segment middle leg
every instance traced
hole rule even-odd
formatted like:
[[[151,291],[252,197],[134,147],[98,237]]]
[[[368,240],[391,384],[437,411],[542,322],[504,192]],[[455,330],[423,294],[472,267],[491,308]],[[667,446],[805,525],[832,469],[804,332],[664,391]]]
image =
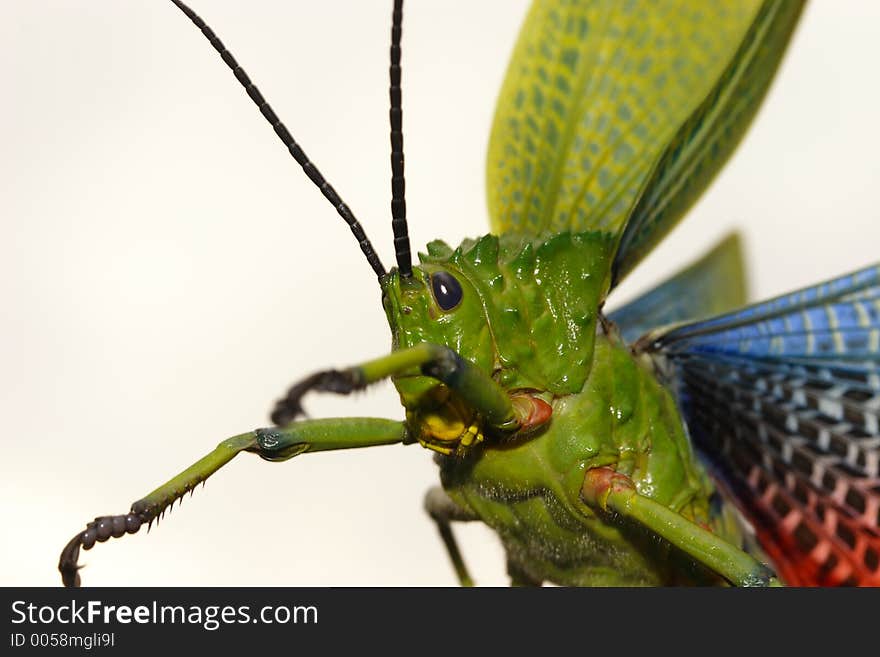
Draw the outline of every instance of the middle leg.
[[[474,582],[467,569],[456,541],[451,529],[451,521],[465,522],[479,520],[478,516],[462,508],[454,502],[441,487],[432,487],[426,494],[424,500],[424,508],[429,515],[436,524],[438,531],[455,570],[461,586],[466,587],[474,587]]]

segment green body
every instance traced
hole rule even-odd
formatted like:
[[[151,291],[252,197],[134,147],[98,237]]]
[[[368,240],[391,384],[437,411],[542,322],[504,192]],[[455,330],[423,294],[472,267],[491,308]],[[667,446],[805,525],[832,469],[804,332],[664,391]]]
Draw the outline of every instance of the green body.
[[[685,581],[681,559],[670,560],[671,545],[623,518],[612,519],[587,505],[580,496],[586,470],[607,465],[631,477],[638,492],[712,528],[735,546],[741,543],[734,527],[723,527],[720,517],[710,517],[709,502],[712,488],[695,460],[671,395],[631,357],[629,351],[604,335],[598,338],[590,375],[581,391],[553,399],[553,419],[540,434],[513,446],[488,447],[471,459],[442,458],[441,479],[450,496],[498,532],[506,549],[509,561],[532,579],[570,585],[652,585]]]
[[[647,363],[639,362],[600,314],[611,288],[682,218],[734,150],[766,93],[803,6],[799,1],[760,0],[712,3],[689,0],[662,0],[657,3],[537,0],[525,18],[499,98],[488,151],[487,186],[491,226],[496,235],[465,242],[456,251],[435,242],[423,259],[421,278],[442,267],[459,278],[465,293],[460,307],[443,314],[420,289],[420,272],[403,284],[392,275],[382,286],[395,349],[425,341],[448,345],[473,363],[511,395],[524,388],[553,407],[550,420],[519,438],[479,426],[485,437],[475,449],[450,453],[440,459],[443,487],[455,503],[495,529],[503,540],[514,580],[571,584],[650,584],[713,579],[696,561],[735,582],[748,584],[752,566],[740,558],[745,540],[731,509],[724,507],[694,455],[674,400]],[[396,379],[410,429],[426,446],[448,445],[458,428],[481,422],[478,411],[428,380]],[[725,244],[707,265],[683,272],[675,284],[693,299],[680,305],[691,317],[744,303],[738,246]],[[627,478],[625,487],[607,493],[592,475],[603,471]],[[727,564],[713,563],[712,550],[726,553]],[[687,319],[676,312],[658,312],[660,317]]]
[[[499,532],[512,565],[535,580],[578,585],[657,584],[682,580],[681,564],[669,559],[670,543],[659,542],[630,521],[610,521],[580,498],[586,470],[605,465],[631,477],[638,492],[693,520],[712,527],[735,545],[741,543],[735,527],[710,512],[711,486],[694,456],[673,399],[647,366],[637,361],[615,332],[598,319],[607,288],[610,238],[600,232],[574,235],[562,233],[544,241],[488,236],[455,250],[436,242],[411,282],[392,277],[384,287],[388,317],[398,350],[424,342],[456,345],[457,351],[479,366],[510,393],[524,388],[548,402],[553,410],[551,420],[523,438],[494,434],[490,426],[480,426],[485,441],[465,455],[440,457],[442,485],[456,503]],[[449,391],[438,394],[440,383],[427,377],[395,377],[407,415],[408,430],[430,446],[431,433],[438,433],[436,399],[444,399],[443,409],[466,407],[449,401]],[[465,290],[460,306],[444,313],[433,299],[427,277],[441,268],[454,274]],[[481,420],[475,414],[464,418],[452,414],[441,428],[446,443],[455,442],[454,432]]]

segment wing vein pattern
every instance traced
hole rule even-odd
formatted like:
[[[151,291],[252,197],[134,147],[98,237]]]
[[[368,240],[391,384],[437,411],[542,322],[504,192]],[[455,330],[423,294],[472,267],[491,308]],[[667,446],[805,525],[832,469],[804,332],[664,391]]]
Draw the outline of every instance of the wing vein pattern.
[[[668,377],[675,388],[695,445],[755,525],[758,537],[788,583],[804,585],[857,584],[880,585],[880,266],[874,266],[811,287],[714,318],[648,333],[634,345],[637,352],[650,354],[662,375]]]

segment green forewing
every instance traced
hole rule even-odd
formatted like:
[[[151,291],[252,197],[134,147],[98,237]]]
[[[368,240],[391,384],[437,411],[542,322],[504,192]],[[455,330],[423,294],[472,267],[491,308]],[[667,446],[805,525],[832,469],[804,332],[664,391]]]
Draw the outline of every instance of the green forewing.
[[[488,199],[493,231],[537,233],[600,230],[620,235],[650,180],[665,209],[660,215],[647,211],[632,247],[640,254],[676,221],[717,171],[746,126],[766,88],[799,11],[801,2],[742,0],[711,2],[704,0],[659,0],[650,3],[625,0],[536,0],[522,27],[498,102],[489,146],[487,176]],[[675,166],[661,171],[656,164],[676,136],[680,155]],[[674,178],[696,163],[701,167],[697,178],[681,189]],[[680,132],[690,117],[700,111],[712,121],[693,119],[686,135]],[[635,259],[618,258],[626,270]],[[736,57],[752,58],[739,64]]]
[[[787,0],[764,3],[735,55],[709,95],[680,128],[657,162],[634,209],[627,220],[614,265],[615,283],[633,268],[674,225],[697,199],[734,150],[756,112],[770,84],[804,4],[796,0]]]

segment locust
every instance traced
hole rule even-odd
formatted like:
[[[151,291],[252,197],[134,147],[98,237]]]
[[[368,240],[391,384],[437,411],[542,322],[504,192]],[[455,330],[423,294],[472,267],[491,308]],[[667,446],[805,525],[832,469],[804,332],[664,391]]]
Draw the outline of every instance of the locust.
[[[610,314],[604,306],[614,289],[682,218],[735,150],[765,96],[798,21],[804,3],[778,0],[717,3],[671,0],[656,3],[536,0],[525,19],[500,94],[490,138],[486,178],[491,232],[453,244],[431,241],[413,264],[406,214],[402,121],[402,0],[393,2],[390,56],[391,211],[396,267],[386,270],[356,216],[300,146],[223,43],[192,9],[171,0],[211,43],[297,163],[348,225],[379,285],[379,295],[391,334],[391,352],[349,367],[319,371],[299,380],[277,401],[268,426],[234,436],[118,515],[97,516],[64,547],[58,564],[64,585],[80,585],[80,551],[151,526],[168,508],[244,451],[276,463],[320,451],[415,444],[434,452],[441,484],[423,498],[461,585],[475,583],[452,529],[458,523],[483,522],[499,535],[512,585],[733,585],[738,586],[880,584],[880,486],[880,268],[876,265],[761,303],[746,306],[742,250],[735,234],[660,285]],[[313,393],[349,395],[388,378],[394,383],[404,410],[403,418],[304,418],[304,398]]]

